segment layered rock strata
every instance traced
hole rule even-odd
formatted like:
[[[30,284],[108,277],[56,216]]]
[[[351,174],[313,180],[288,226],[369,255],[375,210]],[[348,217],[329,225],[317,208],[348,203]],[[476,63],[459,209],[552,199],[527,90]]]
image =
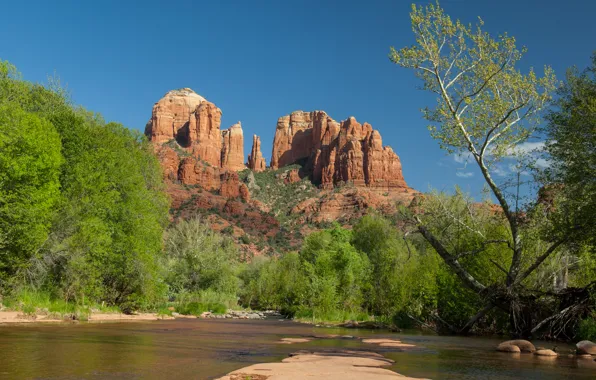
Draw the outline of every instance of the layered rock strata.
[[[325,188],[332,188],[337,185],[348,183],[361,187],[367,187],[387,191],[408,191],[408,187],[403,177],[400,159],[390,147],[383,147],[381,135],[369,123],[360,124],[353,116],[339,123],[322,111],[305,112],[297,111],[278,119],[274,141],[270,168],[275,169],[292,164],[301,164],[305,173],[310,176],[313,182]]]
[[[164,171],[165,178],[171,182],[189,185],[199,185],[206,190],[217,190],[233,198],[240,195],[240,182],[237,175],[227,175],[228,171],[234,172],[245,169],[242,126],[239,122],[226,130],[220,130],[222,111],[215,105],[188,88],[169,91],[169,92],[153,106],[152,116],[146,126],[145,133],[153,144]]]

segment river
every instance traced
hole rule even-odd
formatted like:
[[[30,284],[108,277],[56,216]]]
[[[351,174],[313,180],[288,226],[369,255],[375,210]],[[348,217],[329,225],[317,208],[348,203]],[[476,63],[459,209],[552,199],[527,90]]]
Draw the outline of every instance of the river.
[[[407,376],[440,379],[595,379],[596,363],[591,359],[568,358],[566,354],[574,347],[558,344],[558,351],[566,353],[555,359],[542,359],[530,354],[513,355],[494,352],[494,348],[501,340],[489,338],[446,337],[413,332],[405,333],[318,327],[286,321],[270,320],[210,320],[185,319],[169,321],[101,323],[0,325],[0,378],[13,379],[39,378],[50,379],[213,379],[239,368],[262,362],[280,361],[290,353],[301,349],[314,350],[347,348],[374,351],[396,361],[390,369]],[[277,343],[281,338],[320,335],[326,334],[353,335],[361,337],[384,337],[397,339],[417,345],[415,349],[403,351],[363,343],[358,340],[342,339],[316,339],[307,343],[285,345]],[[538,346],[553,347],[553,342],[533,342]]]

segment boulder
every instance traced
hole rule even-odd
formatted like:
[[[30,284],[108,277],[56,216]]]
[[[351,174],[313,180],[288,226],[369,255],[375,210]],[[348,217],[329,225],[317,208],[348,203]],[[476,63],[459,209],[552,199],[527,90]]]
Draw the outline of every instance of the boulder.
[[[496,349],[496,350],[500,352],[513,353],[520,353],[521,351],[519,347],[515,345],[509,344],[506,342],[499,344]]]
[[[541,356],[547,356],[551,357],[558,356],[558,354],[554,351],[550,349],[539,349],[534,352],[534,355]]]
[[[249,190],[256,190],[256,191],[260,190],[260,186],[257,184],[256,180],[252,171],[251,170],[248,174],[248,175],[245,180],[246,183]]]
[[[576,344],[578,354],[584,354],[596,355],[596,343],[592,342],[588,340],[583,340],[585,341],[581,341]]]
[[[536,349],[534,345],[530,342],[526,340],[519,339],[517,340],[512,340],[506,341],[501,344],[506,345],[510,345],[517,346],[520,350],[521,352],[532,353],[536,351]]]

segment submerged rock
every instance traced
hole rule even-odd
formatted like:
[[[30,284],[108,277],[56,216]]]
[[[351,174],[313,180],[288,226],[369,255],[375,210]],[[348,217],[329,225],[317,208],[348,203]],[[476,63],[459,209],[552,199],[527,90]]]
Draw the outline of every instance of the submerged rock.
[[[499,344],[496,349],[496,350],[500,352],[513,353],[520,353],[521,351],[519,347],[515,345],[509,344],[506,342]]]
[[[502,346],[504,347],[509,345],[510,346],[514,346],[518,347],[521,352],[532,353],[536,351],[536,349],[534,345],[530,342],[526,340],[519,339],[517,340],[512,340],[506,341],[500,344],[499,347]],[[506,351],[509,352],[513,352],[511,351]]]
[[[558,354],[554,351],[550,349],[541,349],[534,352],[534,355],[541,356],[558,356]]]
[[[596,343],[592,342],[588,340],[583,340],[585,341],[581,341],[576,344],[578,354],[585,354],[596,355]]]

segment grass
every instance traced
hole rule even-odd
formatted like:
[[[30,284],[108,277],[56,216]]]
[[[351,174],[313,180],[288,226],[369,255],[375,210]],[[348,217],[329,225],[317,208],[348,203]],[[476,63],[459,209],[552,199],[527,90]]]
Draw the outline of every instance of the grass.
[[[119,308],[95,304],[89,305],[81,304],[77,304],[53,297],[49,292],[37,291],[29,289],[23,289],[4,300],[4,304],[7,308],[19,311],[26,315],[32,316],[35,315],[45,315],[50,318],[61,319],[74,319],[83,321],[87,320],[92,310],[98,310],[102,312],[120,312]]]
[[[302,308],[296,312],[293,319],[299,322],[314,323],[341,323],[349,321],[363,322],[372,320],[374,318],[363,312],[357,312],[346,310],[339,310],[317,311],[310,309]]]

